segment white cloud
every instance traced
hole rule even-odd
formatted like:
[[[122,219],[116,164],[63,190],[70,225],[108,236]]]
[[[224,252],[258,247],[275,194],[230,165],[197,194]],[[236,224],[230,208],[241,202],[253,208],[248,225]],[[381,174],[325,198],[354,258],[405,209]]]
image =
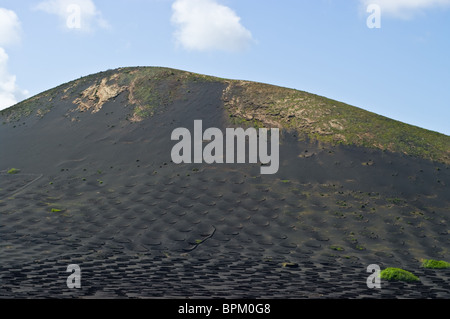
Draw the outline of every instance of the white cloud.
[[[221,51],[240,51],[246,49],[253,41],[251,32],[244,27],[241,23],[240,18],[233,10],[226,6],[217,3],[216,0],[176,0],[172,6],[172,22],[177,28],[174,34],[177,43],[187,50],[206,51],[218,50]]]
[[[38,10],[51,14],[57,15],[62,21],[64,28],[83,31],[92,31],[95,27],[106,28],[110,27],[109,23],[102,17],[102,13],[98,10],[92,0],[46,0],[39,3],[35,8]]]
[[[20,22],[15,12],[4,8],[0,8],[0,46],[10,45],[16,43],[20,41]]]
[[[16,84],[16,76],[9,74],[7,67],[8,59],[9,58],[4,49],[0,47],[0,110],[4,109],[13,105],[27,97],[29,93],[25,90],[21,90]]]
[[[9,58],[5,50],[2,46],[6,46],[18,43],[20,40],[21,28],[19,19],[15,12],[0,7],[0,110],[4,109],[15,104],[19,101],[25,98],[29,93],[25,90],[21,90],[16,84],[16,75],[11,75],[8,71],[8,62]]]
[[[360,0],[362,4],[366,7],[370,4],[376,4],[380,5],[383,14],[390,15],[394,17],[405,18],[410,18],[416,13],[421,11],[425,9],[441,7],[450,7],[450,0]]]

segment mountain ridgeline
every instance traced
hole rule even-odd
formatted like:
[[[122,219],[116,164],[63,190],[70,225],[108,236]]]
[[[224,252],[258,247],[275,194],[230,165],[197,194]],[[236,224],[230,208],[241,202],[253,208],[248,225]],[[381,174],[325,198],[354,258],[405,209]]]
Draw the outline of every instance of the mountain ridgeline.
[[[77,114],[81,112],[98,113],[107,101],[115,100],[120,94],[125,94],[127,100],[124,106],[128,112],[126,119],[130,123],[143,121],[158,112],[162,112],[175,100],[188,99],[193,87],[200,87],[205,83],[216,83],[221,90],[220,100],[231,124],[247,127],[273,127],[297,131],[299,139],[307,139],[327,143],[359,146],[401,153],[443,163],[450,164],[450,140],[448,136],[390,119],[343,103],[305,92],[261,83],[237,80],[229,80],[172,69],[152,67],[137,67],[112,70],[85,77],[50,90],[29,99],[1,112],[3,123],[20,123],[21,119],[31,117],[42,118],[62,101],[71,102],[72,106],[66,115],[70,121],[78,121]]]

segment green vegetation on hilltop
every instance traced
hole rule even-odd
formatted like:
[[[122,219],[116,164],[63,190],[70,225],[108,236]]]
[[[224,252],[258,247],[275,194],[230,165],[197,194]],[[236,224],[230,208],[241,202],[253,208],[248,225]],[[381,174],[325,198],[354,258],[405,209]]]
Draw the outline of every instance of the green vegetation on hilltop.
[[[90,111],[94,113],[101,109],[104,103],[123,92],[127,93],[129,102],[134,108],[130,118],[134,121],[139,121],[151,116],[159,109],[185,94],[187,85],[191,83],[218,81],[218,78],[211,77],[173,69],[158,67],[131,67],[106,71],[83,77],[71,82],[64,84],[23,101],[7,109],[0,111],[0,115],[4,123],[11,122],[16,122],[23,118],[32,116],[43,117],[60,101],[67,100],[78,106],[79,111]]]
[[[390,119],[350,105],[305,92],[260,83],[241,81],[230,81],[227,89],[224,93],[225,106],[231,117],[236,117],[235,121],[242,121],[262,123],[267,127],[278,127],[293,130],[297,130],[301,139],[306,138],[326,143],[361,146],[406,154],[440,162],[450,163],[450,137],[414,126]]]

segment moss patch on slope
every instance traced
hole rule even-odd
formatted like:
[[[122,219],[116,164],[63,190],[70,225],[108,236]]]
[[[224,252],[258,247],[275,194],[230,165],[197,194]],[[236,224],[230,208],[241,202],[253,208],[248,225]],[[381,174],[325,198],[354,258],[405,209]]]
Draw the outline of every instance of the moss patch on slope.
[[[428,260],[422,260],[422,266],[423,268],[432,269],[446,269],[450,268],[450,263],[446,262],[446,261]]]
[[[383,270],[382,270],[380,274],[380,278],[385,280],[392,281],[393,281],[415,282],[420,281],[419,278],[410,272],[399,268],[387,268]]]

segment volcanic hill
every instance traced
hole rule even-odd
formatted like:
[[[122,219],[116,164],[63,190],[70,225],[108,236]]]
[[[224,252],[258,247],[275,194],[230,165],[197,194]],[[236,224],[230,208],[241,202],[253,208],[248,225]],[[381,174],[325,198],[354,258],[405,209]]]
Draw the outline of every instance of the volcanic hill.
[[[160,297],[311,298],[450,297],[449,269],[429,270],[421,267],[421,259],[449,260],[450,178],[450,137],[386,118],[346,104],[305,92],[253,82],[224,79],[166,68],[137,67],[111,70],[81,78],[47,91],[0,112],[0,297]],[[172,131],[181,127],[193,130],[195,120],[203,120],[203,128],[280,128],[280,168],[275,175],[260,175],[261,164],[174,164],[171,159]],[[421,281],[414,283],[383,282],[383,290],[369,289],[366,284],[370,264],[403,268],[416,274]],[[66,285],[68,264],[78,264],[82,270],[82,289],[70,290]]]

